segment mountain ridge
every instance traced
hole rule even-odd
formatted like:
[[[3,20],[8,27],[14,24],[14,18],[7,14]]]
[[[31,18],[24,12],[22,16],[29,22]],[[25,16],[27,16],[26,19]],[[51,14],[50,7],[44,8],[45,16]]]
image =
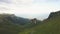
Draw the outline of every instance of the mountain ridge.
[[[60,11],[56,11],[58,12],[52,12],[47,19],[43,20],[43,24],[39,25],[37,25],[34,27],[30,29],[28,29],[24,31],[19,33],[20,34],[60,34]],[[53,14],[53,15],[52,16],[52,14]]]
[[[21,18],[23,17],[18,17],[13,14],[0,14],[0,34],[60,34],[60,11],[56,11],[58,12],[51,12],[48,18],[42,21],[38,20],[37,19],[37,24],[31,23],[29,19]]]

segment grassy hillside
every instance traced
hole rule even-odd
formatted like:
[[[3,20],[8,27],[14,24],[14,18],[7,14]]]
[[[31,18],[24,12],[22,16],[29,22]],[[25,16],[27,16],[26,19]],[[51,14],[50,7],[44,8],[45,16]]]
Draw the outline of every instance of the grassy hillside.
[[[13,20],[17,19],[13,17],[17,17],[15,15],[11,14],[0,14],[0,34],[17,34],[25,29],[24,28],[22,25],[19,25],[20,23],[19,21],[19,24],[15,21],[13,21]],[[10,19],[11,19],[11,20],[10,21]],[[21,20],[22,20],[22,19],[21,18]],[[15,22],[16,22],[16,23],[15,24]]]
[[[38,20],[37,19],[37,24],[32,23],[27,19],[18,17],[14,15],[6,14],[0,14],[0,34],[60,34],[60,11],[56,11],[58,12],[52,12],[47,19],[43,20],[42,22]]]
[[[33,27],[37,25],[38,24],[41,22],[39,21],[37,22],[40,22],[36,24],[32,23],[30,23],[30,20],[25,18],[18,17],[13,14],[0,14],[0,34],[19,34],[19,32],[21,32],[25,30],[26,29],[28,29]]]
[[[60,34],[60,11],[56,12],[51,13],[47,19],[43,21],[44,23],[40,25],[38,25],[32,28],[28,29],[25,30],[25,31],[18,33],[21,34]]]

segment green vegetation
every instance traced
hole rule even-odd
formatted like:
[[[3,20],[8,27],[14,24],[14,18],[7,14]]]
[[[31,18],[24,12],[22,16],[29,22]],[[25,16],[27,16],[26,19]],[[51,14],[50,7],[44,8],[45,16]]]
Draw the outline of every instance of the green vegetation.
[[[14,14],[0,14],[0,34],[18,34],[26,29],[30,28],[35,26],[35,24],[29,22],[31,21],[28,19],[23,18],[15,16]]]
[[[0,34],[16,34],[22,30],[24,30],[22,29],[24,28],[19,25],[14,24],[11,20],[10,20],[6,18],[13,15],[5,14],[1,14],[0,17]]]
[[[47,19],[43,21],[44,23],[40,25],[38,25],[30,29],[28,29],[22,32],[19,33],[22,34],[60,34],[60,13],[58,12],[54,12],[56,13],[53,13],[52,17],[50,13],[50,15]]]
[[[47,19],[46,19],[42,21],[37,20],[37,23],[36,24],[32,23],[31,23],[29,19],[25,19],[25,18],[18,17],[12,14],[13,15],[7,14],[0,14],[0,34],[60,34],[60,11],[56,12],[52,12]]]

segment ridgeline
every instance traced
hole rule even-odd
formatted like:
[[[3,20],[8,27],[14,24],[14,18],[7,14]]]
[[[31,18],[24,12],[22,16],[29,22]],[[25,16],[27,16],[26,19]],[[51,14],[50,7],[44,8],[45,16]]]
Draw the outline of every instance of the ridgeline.
[[[0,14],[0,34],[60,34],[60,11],[56,11],[58,12],[51,12],[48,18],[42,21],[41,21],[37,19],[37,20],[36,24],[30,22],[32,21],[29,19],[24,18],[15,16],[14,14]]]

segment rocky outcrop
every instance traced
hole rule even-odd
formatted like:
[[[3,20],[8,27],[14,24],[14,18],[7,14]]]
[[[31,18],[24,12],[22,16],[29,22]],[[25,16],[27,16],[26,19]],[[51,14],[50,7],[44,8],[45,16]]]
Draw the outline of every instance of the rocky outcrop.
[[[56,11],[58,12],[51,12],[48,18],[48,19],[52,18],[56,18],[56,17],[60,16],[60,11]]]

